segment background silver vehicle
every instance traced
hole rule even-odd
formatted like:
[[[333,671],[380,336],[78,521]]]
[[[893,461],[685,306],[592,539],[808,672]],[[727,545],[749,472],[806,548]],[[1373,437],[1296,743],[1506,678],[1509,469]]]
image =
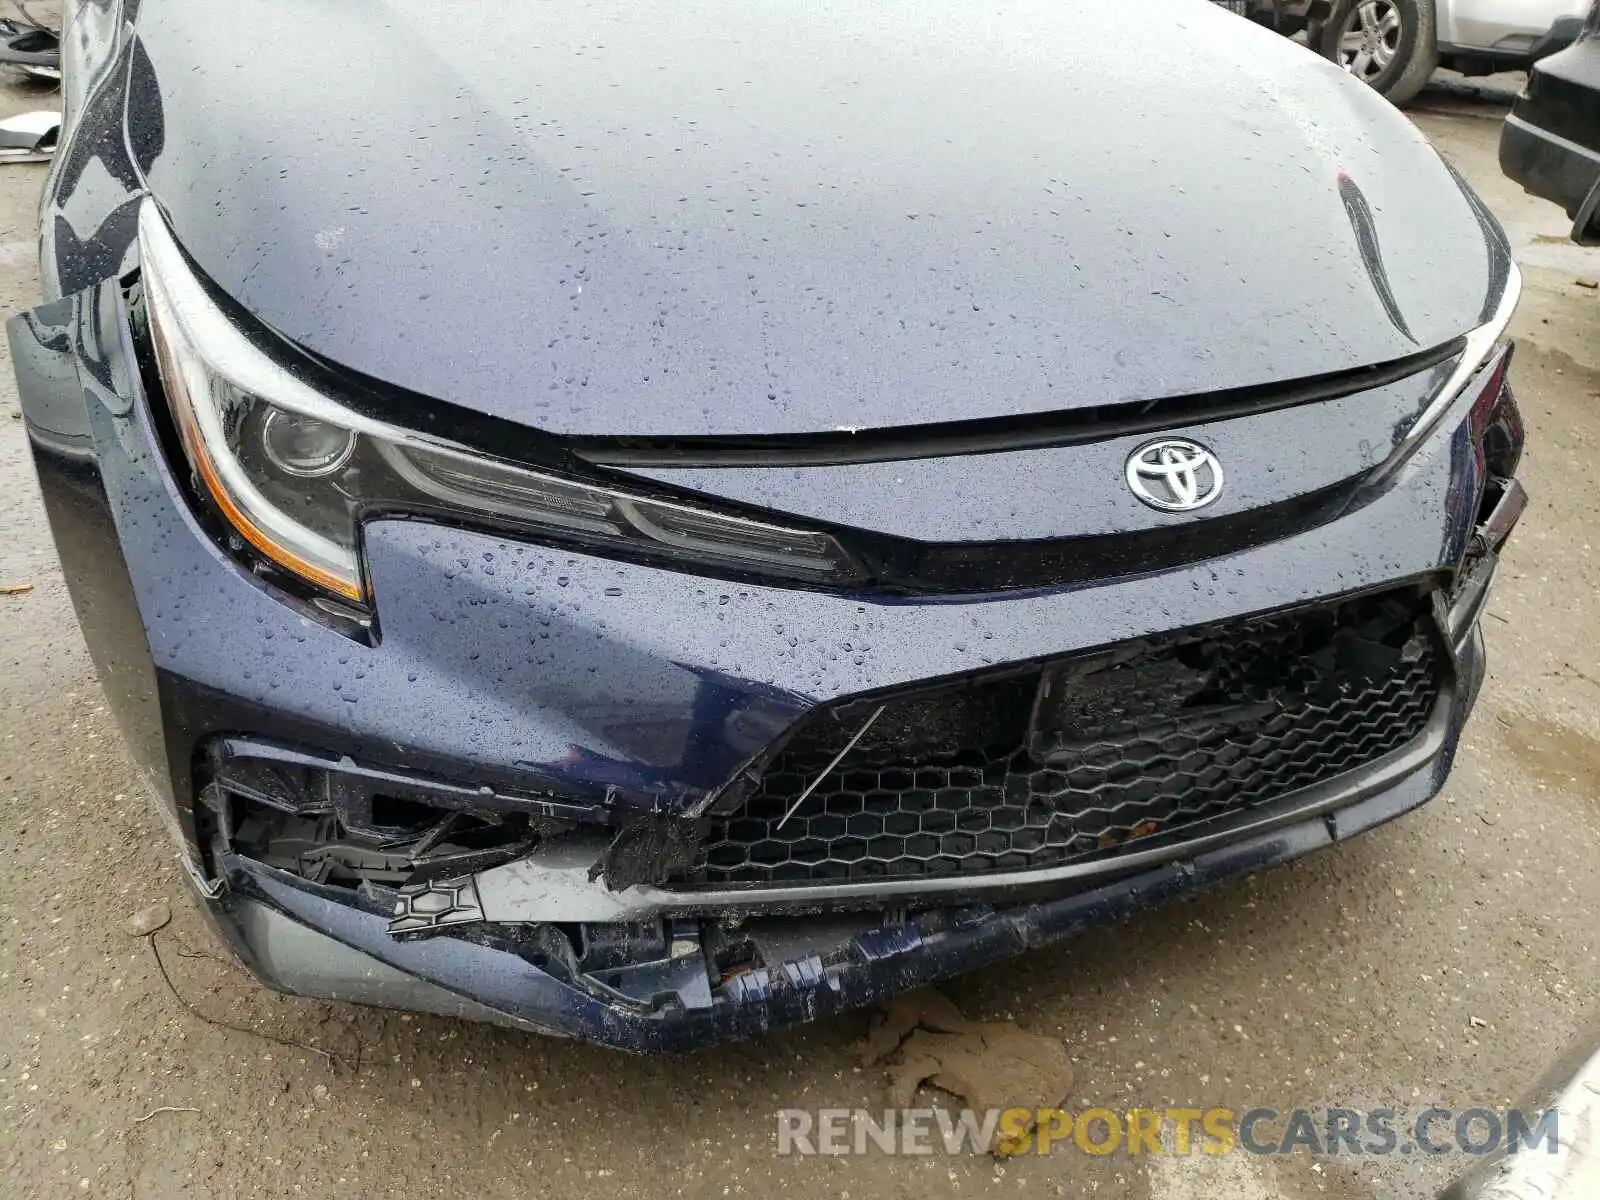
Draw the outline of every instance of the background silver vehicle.
[[[1527,67],[1540,58],[1573,43],[1587,6],[1582,0],[1246,0],[1252,17],[1291,35],[1303,34],[1308,45],[1365,81],[1398,105],[1415,98],[1439,66],[1474,76]]]

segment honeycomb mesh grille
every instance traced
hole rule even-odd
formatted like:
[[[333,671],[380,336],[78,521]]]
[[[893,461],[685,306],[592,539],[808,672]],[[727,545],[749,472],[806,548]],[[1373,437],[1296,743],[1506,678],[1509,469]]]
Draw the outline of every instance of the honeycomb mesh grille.
[[[737,811],[717,819],[694,865],[670,882],[697,886],[782,885],[1025,871],[1111,854],[1142,837],[1170,834],[1277,799],[1402,748],[1423,733],[1440,691],[1442,658],[1415,596],[1370,598],[1116,649],[1091,659],[1049,664],[1025,674],[890,700],[855,746],[785,821],[784,816],[878,707],[878,702],[846,704],[817,714],[779,753]]]

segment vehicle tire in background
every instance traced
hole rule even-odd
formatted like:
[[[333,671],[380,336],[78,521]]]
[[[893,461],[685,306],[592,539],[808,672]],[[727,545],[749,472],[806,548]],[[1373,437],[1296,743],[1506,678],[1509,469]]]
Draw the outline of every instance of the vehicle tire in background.
[[[1423,89],[1438,64],[1437,29],[1434,0],[1335,0],[1329,18],[1308,28],[1308,41],[1312,48],[1373,87],[1396,105],[1406,104]]]

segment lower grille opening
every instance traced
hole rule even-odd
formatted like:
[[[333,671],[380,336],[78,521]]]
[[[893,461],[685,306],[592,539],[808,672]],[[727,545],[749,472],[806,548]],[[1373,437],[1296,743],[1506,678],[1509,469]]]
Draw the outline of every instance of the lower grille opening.
[[[970,681],[890,699],[847,702],[815,712],[769,765],[738,810],[717,817],[695,863],[669,881],[679,886],[793,885],[1038,870],[1115,854],[1148,837],[1178,835],[1279,799],[1403,748],[1423,734],[1444,686],[1448,663],[1420,592],[1376,596],[1141,641],[996,679]],[[882,703],[884,710],[836,766],[828,767]]]
[[[571,830],[604,814],[551,798],[520,797],[358,766],[349,760],[242,739],[220,738],[209,744],[202,765],[204,784],[197,813],[212,853],[233,853],[327,887],[390,890],[488,869],[531,852],[544,837]]]
[[[526,817],[510,817],[494,825],[461,813],[436,812],[434,820],[409,835],[397,836],[350,829],[333,813],[309,814],[283,812],[240,796],[233,798],[233,849],[238,853],[314,882],[353,888],[365,884],[393,888],[485,869],[530,851],[536,842]]]

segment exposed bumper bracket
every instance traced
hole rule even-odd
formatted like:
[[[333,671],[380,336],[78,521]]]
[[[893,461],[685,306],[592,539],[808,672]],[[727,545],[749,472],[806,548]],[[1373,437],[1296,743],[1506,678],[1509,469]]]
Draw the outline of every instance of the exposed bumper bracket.
[[[1524,512],[1528,501],[1526,491],[1517,480],[1506,480],[1501,496],[1489,514],[1474,533],[1475,558],[1462,574],[1445,620],[1457,656],[1480,620],[1499,561],[1499,553]]]

